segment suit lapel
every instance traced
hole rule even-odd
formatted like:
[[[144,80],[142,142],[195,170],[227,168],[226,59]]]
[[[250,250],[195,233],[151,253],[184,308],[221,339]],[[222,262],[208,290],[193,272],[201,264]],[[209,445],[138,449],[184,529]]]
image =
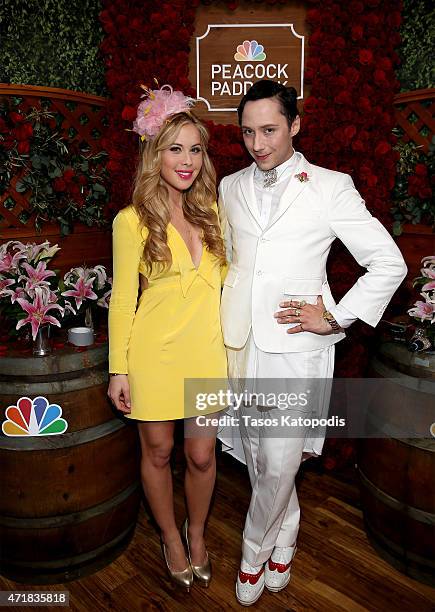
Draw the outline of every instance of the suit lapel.
[[[286,212],[291,205],[306,187],[309,182],[313,180],[313,175],[311,167],[309,163],[301,153],[301,158],[297,167],[290,177],[286,188],[280,199],[277,209],[274,215],[272,215],[269,223],[268,228],[277,222],[282,215]],[[296,175],[300,174],[301,172],[305,172],[308,177],[308,181],[302,181],[298,179]]]
[[[248,167],[241,177],[239,184],[243,200],[246,204],[249,211],[256,222],[261,229],[260,217],[254,185],[254,173],[256,165],[255,162]]]

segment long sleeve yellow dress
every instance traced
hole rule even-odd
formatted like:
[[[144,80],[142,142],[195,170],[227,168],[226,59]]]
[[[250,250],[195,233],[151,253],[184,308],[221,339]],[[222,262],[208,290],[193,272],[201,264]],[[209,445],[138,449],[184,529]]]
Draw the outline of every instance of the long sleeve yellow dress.
[[[185,403],[184,379],[210,379],[198,386],[198,390],[210,389],[211,379],[227,379],[226,355],[222,335],[219,312],[221,285],[221,265],[218,259],[204,247],[199,267],[195,268],[184,240],[171,223],[167,228],[168,243],[172,256],[172,266],[162,271],[154,264],[151,273],[146,271],[142,257],[147,228],[140,229],[139,218],[133,206],[128,206],[117,214],[113,223],[113,285],[109,309],[109,371],[115,373],[127,373],[131,392],[131,412],[127,417],[144,421],[160,421],[178,419],[207,414],[221,410],[223,406],[210,405],[200,411],[190,397]],[[139,272],[148,278],[148,288],[143,291],[138,300]]]

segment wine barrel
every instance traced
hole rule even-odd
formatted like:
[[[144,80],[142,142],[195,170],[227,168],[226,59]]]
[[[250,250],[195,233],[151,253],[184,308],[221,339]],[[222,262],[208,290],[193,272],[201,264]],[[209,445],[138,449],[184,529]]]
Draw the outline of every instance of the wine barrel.
[[[396,401],[392,402],[381,394],[375,400],[381,408],[386,429],[391,435],[380,437],[360,440],[358,452],[358,466],[360,477],[363,514],[368,538],[381,557],[402,572],[421,582],[434,585],[435,567],[435,442],[427,425],[429,415],[435,420],[435,354],[412,354],[403,345],[392,343],[383,343],[371,364],[371,376],[392,379],[407,406],[412,402],[413,427],[417,434],[425,437],[401,437],[391,434],[391,430],[399,434],[404,420],[402,411],[397,409]],[[409,429],[409,419],[405,428]]]
[[[52,435],[25,435],[21,437],[0,436],[0,573],[19,582],[30,584],[44,584],[68,581],[96,571],[116,558],[127,545],[134,531],[140,501],[139,448],[136,428],[124,422],[111,408],[107,395],[107,343],[82,350],[65,347],[46,357],[35,357],[13,354],[0,358],[0,416],[3,424],[8,406],[16,406],[19,398],[43,396],[52,404],[59,405],[68,427],[64,434]]]

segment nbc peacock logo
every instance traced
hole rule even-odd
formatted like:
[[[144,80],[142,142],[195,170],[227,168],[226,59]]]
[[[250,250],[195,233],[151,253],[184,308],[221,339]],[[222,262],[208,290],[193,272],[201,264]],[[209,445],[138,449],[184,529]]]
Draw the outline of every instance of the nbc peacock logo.
[[[264,61],[266,58],[266,53],[264,53],[264,47],[255,40],[250,41],[246,40],[242,44],[237,46],[237,50],[234,56],[235,60],[240,62],[251,61]]]
[[[68,424],[66,420],[61,418],[62,410],[60,406],[56,404],[50,404],[46,397],[38,396],[32,400],[27,397],[21,397],[18,401],[16,406],[9,406],[5,412],[6,419],[2,425],[2,430],[4,435],[12,437],[57,435],[62,434],[67,430]]]

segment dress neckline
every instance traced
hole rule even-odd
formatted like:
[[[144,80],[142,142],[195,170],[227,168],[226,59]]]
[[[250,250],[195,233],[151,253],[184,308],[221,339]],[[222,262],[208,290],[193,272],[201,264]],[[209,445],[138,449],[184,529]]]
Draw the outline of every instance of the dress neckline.
[[[196,266],[194,261],[193,260],[191,252],[187,245],[187,244],[181,234],[178,230],[173,224],[172,222],[169,222],[169,224],[173,229],[174,231],[178,236],[180,240],[183,244],[186,250],[189,255],[190,260],[195,270],[198,271],[201,265],[203,259],[204,249],[203,243],[201,238],[202,249],[201,250],[201,255],[198,264],[198,266]]]

